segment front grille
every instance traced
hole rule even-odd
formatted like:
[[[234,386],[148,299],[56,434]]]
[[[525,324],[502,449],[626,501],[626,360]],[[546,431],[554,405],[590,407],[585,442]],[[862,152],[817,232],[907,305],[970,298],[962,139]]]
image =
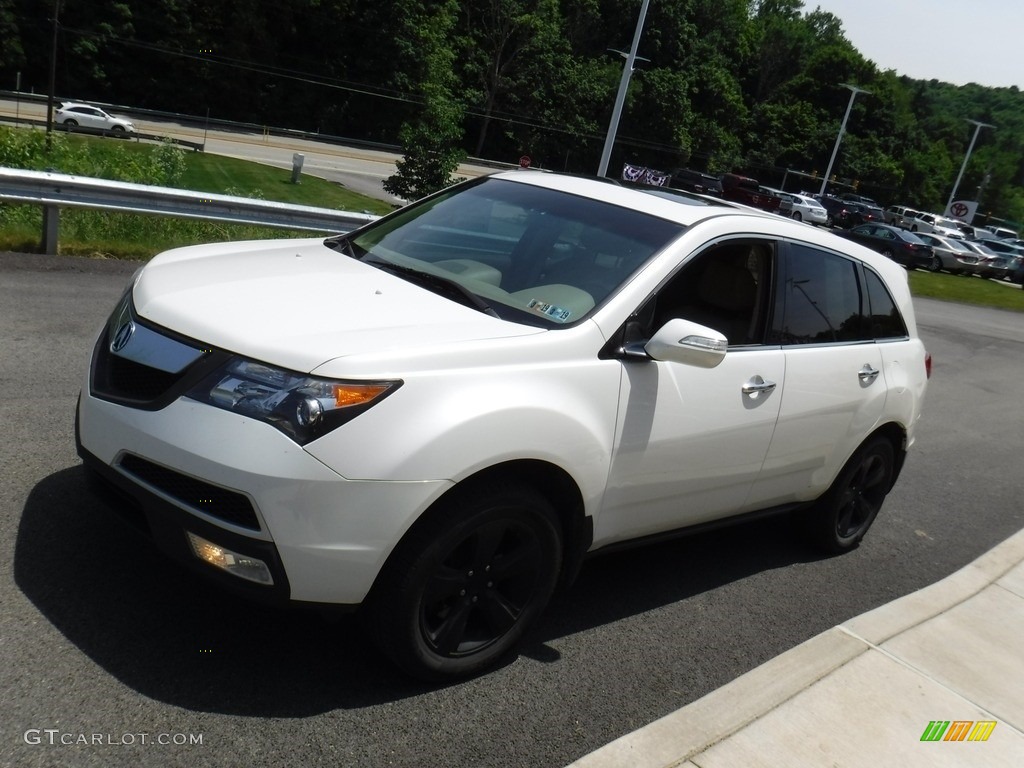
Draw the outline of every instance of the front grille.
[[[98,394],[103,394],[121,399],[137,401],[153,401],[168,391],[180,378],[180,374],[172,374],[111,354],[104,344],[97,360],[97,375],[94,380],[94,387]]]
[[[217,486],[159,465],[132,454],[125,454],[119,462],[120,468],[132,476],[190,508],[237,526],[253,530],[260,530],[258,520],[249,498],[240,493]]]

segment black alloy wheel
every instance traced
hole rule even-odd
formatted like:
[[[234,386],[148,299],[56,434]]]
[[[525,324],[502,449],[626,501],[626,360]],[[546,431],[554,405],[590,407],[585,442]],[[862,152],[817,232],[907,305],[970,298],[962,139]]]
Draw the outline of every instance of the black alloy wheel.
[[[369,606],[371,626],[379,646],[396,664],[415,677],[432,681],[469,676],[494,664],[513,647],[546,606],[554,590],[561,569],[562,541],[557,517],[549,502],[533,489],[522,486],[499,486],[456,492],[410,531],[393,553],[372,593]]]
[[[893,483],[894,453],[892,443],[884,437],[874,437],[864,444],[846,464],[829,490],[804,516],[805,529],[812,543],[828,553],[839,554],[856,548],[874,521]]]

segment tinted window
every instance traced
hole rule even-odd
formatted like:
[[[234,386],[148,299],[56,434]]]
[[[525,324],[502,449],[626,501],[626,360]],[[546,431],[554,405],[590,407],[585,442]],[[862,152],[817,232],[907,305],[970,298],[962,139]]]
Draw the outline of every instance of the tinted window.
[[[862,313],[862,296],[857,263],[843,257],[803,245],[790,244],[787,250],[786,267],[777,306],[776,320],[772,335],[775,342],[785,344],[812,344],[862,340],[867,334]]]
[[[893,338],[902,338],[909,335],[902,317],[895,303],[887,289],[878,276],[870,270],[865,269],[867,291],[870,305],[870,313],[869,318],[872,337],[876,339]]]

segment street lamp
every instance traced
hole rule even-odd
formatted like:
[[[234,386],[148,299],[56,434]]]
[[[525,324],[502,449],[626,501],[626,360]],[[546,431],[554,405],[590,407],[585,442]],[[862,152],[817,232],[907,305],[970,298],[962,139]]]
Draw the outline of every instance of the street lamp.
[[[650,0],[643,0],[642,5],[631,48],[624,65],[618,91],[611,118],[598,170],[598,176],[602,177],[606,175],[611,153],[615,140],[618,125],[632,72],[634,67],[645,18]]]
[[[947,214],[954,200],[976,140],[982,127],[994,128],[994,125],[986,124],[971,119],[966,121],[976,126],[963,162],[946,206]]]
[[[871,92],[849,84],[842,84],[842,86],[851,90],[851,95],[848,106],[841,124],[830,160],[824,176],[820,192],[820,196],[824,197],[829,177],[843,137],[845,132],[845,128],[856,96],[860,93],[865,93],[870,95]]]

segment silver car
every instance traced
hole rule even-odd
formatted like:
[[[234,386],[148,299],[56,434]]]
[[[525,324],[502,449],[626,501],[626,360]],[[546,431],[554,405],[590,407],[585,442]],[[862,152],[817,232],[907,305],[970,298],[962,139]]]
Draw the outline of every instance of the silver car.
[[[928,271],[937,272],[943,270],[949,271],[953,274],[978,274],[980,257],[978,253],[972,251],[964,241],[933,234],[917,232],[917,237],[932,247],[933,259]]]

